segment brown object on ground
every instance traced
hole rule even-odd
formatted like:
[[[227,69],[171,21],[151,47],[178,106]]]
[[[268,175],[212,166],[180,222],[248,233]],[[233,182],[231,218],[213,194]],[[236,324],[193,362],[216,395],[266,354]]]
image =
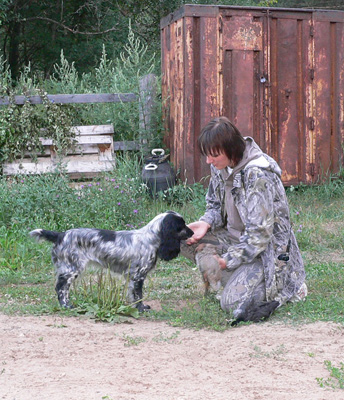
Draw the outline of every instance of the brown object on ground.
[[[205,288],[205,294],[207,294],[210,288],[217,292],[221,289],[221,283],[222,273],[217,257],[219,257],[218,252],[218,247],[210,244],[202,243],[196,247],[195,252],[195,257],[196,263],[201,273],[203,280]]]

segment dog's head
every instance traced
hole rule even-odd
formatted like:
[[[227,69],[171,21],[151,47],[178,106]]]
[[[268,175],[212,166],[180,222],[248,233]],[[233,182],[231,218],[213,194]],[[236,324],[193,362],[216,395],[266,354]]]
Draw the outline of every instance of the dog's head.
[[[169,212],[165,213],[162,220],[159,234],[160,238],[160,245],[158,251],[158,256],[163,260],[168,261],[178,256],[180,252],[180,242],[189,238],[195,233],[189,228],[187,227],[183,218],[180,214],[172,211],[167,211]]]

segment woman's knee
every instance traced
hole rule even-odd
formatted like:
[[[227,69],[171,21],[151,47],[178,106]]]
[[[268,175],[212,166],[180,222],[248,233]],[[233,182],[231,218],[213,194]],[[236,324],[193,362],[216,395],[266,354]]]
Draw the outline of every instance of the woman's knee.
[[[244,300],[247,296],[246,297],[244,292],[240,294],[235,291],[235,293],[229,290],[225,290],[229,288],[226,287],[222,293],[220,300],[220,305],[223,311],[228,312],[230,312],[236,309],[241,302],[244,302]]]
[[[255,275],[255,279],[253,279],[251,274],[251,279],[245,280],[242,275],[233,276],[227,283],[223,291],[221,296],[220,303],[221,307],[224,311],[229,312],[239,309],[248,301],[252,300],[258,303],[266,300],[266,294],[265,283],[263,274],[257,273]]]

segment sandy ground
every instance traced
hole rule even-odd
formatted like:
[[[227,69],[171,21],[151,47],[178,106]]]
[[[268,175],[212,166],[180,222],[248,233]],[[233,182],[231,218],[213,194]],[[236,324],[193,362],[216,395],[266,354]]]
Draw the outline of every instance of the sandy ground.
[[[315,378],[327,379],[330,375],[324,364],[324,360],[329,360],[337,367],[344,361],[344,326],[330,323],[319,323],[294,327],[269,322],[236,327],[222,333],[211,331],[195,331],[173,327],[161,322],[152,322],[144,320],[134,320],[132,324],[122,324],[114,325],[94,322],[86,319],[53,317],[17,317],[0,315],[0,399],[13,400],[47,399],[52,400],[102,400],[197,400],[210,399],[214,400],[249,399],[296,400],[344,400],[344,389],[321,388]]]

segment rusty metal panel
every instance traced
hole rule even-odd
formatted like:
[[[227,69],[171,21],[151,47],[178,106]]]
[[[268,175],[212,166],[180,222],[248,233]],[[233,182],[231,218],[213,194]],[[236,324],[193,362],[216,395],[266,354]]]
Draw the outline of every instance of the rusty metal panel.
[[[179,167],[184,171],[195,171],[199,170],[200,166],[195,164],[194,160],[195,142],[197,136],[193,133],[199,131],[200,127],[199,119],[195,118],[195,114],[199,113],[199,102],[200,96],[199,92],[200,80],[199,68],[193,68],[199,65],[199,55],[200,43],[199,38],[200,22],[200,18],[190,18],[188,17],[184,19],[185,39],[185,81],[184,85],[185,101],[185,110],[184,127],[185,133],[184,138],[184,142],[180,144],[180,149],[183,153],[184,161]]]
[[[262,119],[264,95],[263,89],[266,76],[264,69],[263,42],[263,19],[253,15],[249,12],[245,14],[237,15],[229,15],[228,10],[222,17],[223,51],[222,59],[223,85],[223,104],[222,113],[228,117],[239,129],[245,136],[253,136],[259,145],[264,145],[263,118]]]
[[[343,112],[343,95],[344,91],[343,82],[343,27],[344,23],[325,19],[323,13],[314,13],[314,46],[315,82],[314,91],[316,115],[315,118],[315,129],[316,133],[315,152],[317,175],[320,177],[328,172],[337,171],[343,162],[343,133],[344,129]]]
[[[310,130],[312,129],[309,115],[310,110],[308,105],[307,90],[311,84],[310,73],[312,60],[311,31],[311,14],[303,13],[302,18],[280,18],[276,17],[268,19],[269,29],[270,63],[270,82],[271,108],[270,112],[271,118],[270,131],[270,153],[279,163],[283,172],[282,180],[287,184],[293,184],[311,179],[311,174],[308,174],[307,168],[313,161],[311,155],[312,151],[305,141],[305,137],[312,134]]]
[[[243,134],[253,136],[262,149],[275,158],[283,169],[282,179],[286,185],[315,182],[325,173],[338,171],[343,163],[344,119],[344,12],[250,7],[188,5],[162,20],[161,24],[163,88],[163,95],[167,105],[165,109],[166,129],[165,143],[170,147],[172,160],[181,173],[181,177],[189,182],[197,181],[209,173],[209,168],[200,156],[196,144],[201,127],[216,115],[226,115],[237,125]]]
[[[205,175],[209,174],[208,166],[201,160],[197,145],[197,140],[201,127],[212,118],[219,115],[218,96],[219,65],[218,60],[218,35],[214,34],[217,30],[217,19],[210,13],[209,19],[201,13],[203,18],[192,16],[174,20],[164,28],[161,35],[162,49],[162,90],[166,104],[164,116],[166,129],[169,133],[165,138],[165,143],[171,150],[171,160],[178,169],[183,179],[188,179],[190,183],[199,180]]]
[[[201,18],[200,41],[200,110],[199,115],[195,115],[195,118],[198,118],[200,127],[204,126],[208,121],[220,114],[219,101],[219,69],[220,67],[218,57],[219,46],[217,33],[218,29],[218,22],[217,18],[210,17],[212,18]],[[203,176],[209,174],[209,168],[201,158],[196,146],[195,164],[200,167],[200,174],[195,176],[199,179]],[[195,132],[198,138],[199,133]]]

